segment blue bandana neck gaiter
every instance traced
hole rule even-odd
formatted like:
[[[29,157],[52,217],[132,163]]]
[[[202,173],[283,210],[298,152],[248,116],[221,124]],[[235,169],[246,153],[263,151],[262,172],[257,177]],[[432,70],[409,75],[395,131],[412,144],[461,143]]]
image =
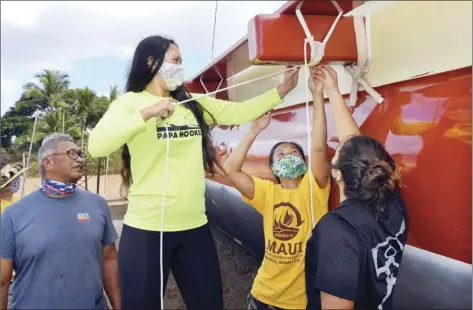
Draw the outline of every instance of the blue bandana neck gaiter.
[[[13,193],[17,193],[19,190],[21,181],[20,177],[18,177],[14,179],[11,183],[10,189]]]
[[[42,179],[41,181],[41,185],[40,187],[43,192],[47,194],[57,196],[61,196],[74,193],[76,189],[76,184],[74,183],[65,183],[47,179]]]
[[[307,172],[307,168],[306,164],[303,159],[292,155],[286,155],[277,162],[272,165],[272,169],[275,176],[279,178],[291,179],[295,179],[299,176],[304,174]]]

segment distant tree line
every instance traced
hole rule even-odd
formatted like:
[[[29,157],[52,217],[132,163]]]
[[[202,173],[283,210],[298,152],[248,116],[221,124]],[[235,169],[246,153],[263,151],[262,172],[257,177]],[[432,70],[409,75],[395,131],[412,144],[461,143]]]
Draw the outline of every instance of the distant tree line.
[[[70,78],[68,74],[53,70],[45,70],[35,75],[36,82],[26,83],[23,87],[23,91],[19,99],[1,118],[1,147],[8,150],[20,152],[28,150],[33,129],[34,118],[37,113],[39,118],[34,139],[34,149],[37,150],[43,138],[53,132],[63,132],[71,135],[82,143],[82,139],[86,140],[88,130],[92,129],[103,115],[112,101],[116,99],[119,94],[116,86],[111,86],[109,96],[99,96],[88,87],[75,89],[70,88]]]
[[[1,153],[18,154],[28,152],[31,141],[35,116],[38,115],[38,119],[35,136],[33,138],[33,146],[32,153],[36,155],[43,138],[53,132],[61,132],[69,134],[76,139],[76,143],[80,146],[86,146],[88,133],[97,123],[108,108],[109,104],[119,96],[118,86],[111,86],[109,96],[98,96],[90,87],[70,89],[70,78],[68,74],[55,70],[44,70],[34,76],[37,81],[28,83],[23,86],[23,91],[18,101],[1,116]],[[95,171],[96,160],[91,160],[89,167]],[[118,156],[112,156],[117,166]],[[111,168],[116,171],[116,167]]]

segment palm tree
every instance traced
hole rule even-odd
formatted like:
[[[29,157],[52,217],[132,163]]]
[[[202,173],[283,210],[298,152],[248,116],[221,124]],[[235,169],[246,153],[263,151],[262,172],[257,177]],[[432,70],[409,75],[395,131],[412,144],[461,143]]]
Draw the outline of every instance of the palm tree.
[[[36,74],[34,77],[40,81],[37,83],[30,82],[23,85],[24,92],[23,97],[32,104],[43,106],[48,110],[65,106],[70,98],[68,90],[69,89],[70,81],[69,75],[56,70],[44,70],[41,72]]]
[[[83,118],[87,118],[88,114],[93,110],[95,102],[96,102],[97,98],[97,96],[95,92],[86,86],[85,88],[76,90],[76,96],[74,104],[73,103],[75,113]]]
[[[116,100],[119,95],[118,86],[114,85],[115,86],[110,86],[110,92],[109,96],[108,100],[109,98],[109,103],[114,102],[112,101]]]
[[[110,91],[108,101],[108,105],[110,104],[117,99],[119,95],[118,86],[116,85],[112,86],[110,86]],[[105,191],[107,187],[108,175],[109,162],[110,156],[107,156],[106,162],[105,175],[106,175],[105,180]]]
[[[85,130],[87,126],[87,120],[90,113],[92,112],[97,101],[97,97],[96,93],[86,86],[85,88],[76,90],[76,100],[74,103],[74,110],[76,114],[79,118],[81,122],[82,128],[82,141],[81,143],[83,148],[84,142],[84,136]]]
[[[35,78],[39,80],[39,83],[33,83],[31,82],[27,83],[23,86],[24,92],[22,96],[28,105],[32,105],[46,111],[61,109],[65,109],[71,101],[73,96],[72,92],[69,91],[70,79],[68,74],[55,70],[48,70],[46,69],[41,72],[36,74]],[[65,118],[62,121],[62,132],[65,132]],[[66,112],[61,115],[65,116]]]
[[[35,143],[39,141],[50,134],[61,131],[61,127],[64,128],[63,132],[68,134],[75,138],[79,138],[81,135],[81,131],[80,127],[76,125],[75,121],[67,111],[63,110],[54,110],[44,115],[38,123],[38,127],[34,139]]]

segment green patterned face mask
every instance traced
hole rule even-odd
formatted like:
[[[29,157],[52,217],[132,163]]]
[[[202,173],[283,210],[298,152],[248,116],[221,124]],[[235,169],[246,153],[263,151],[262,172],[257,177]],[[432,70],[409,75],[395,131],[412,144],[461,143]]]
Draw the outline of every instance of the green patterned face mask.
[[[306,164],[303,159],[292,155],[286,155],[277,162],[272,165],[272,169],[275,176],[279,178],[294,179],[301,175],[305,174],[307,172],[307,168]]]

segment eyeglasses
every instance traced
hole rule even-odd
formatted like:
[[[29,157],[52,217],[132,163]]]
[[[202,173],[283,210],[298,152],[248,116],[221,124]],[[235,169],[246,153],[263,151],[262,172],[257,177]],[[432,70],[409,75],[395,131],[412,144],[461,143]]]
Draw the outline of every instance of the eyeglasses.
[[[75,160],[76,160],[80,157],[82,159],[86,159],[87,154],[86,154],[85,150],[81,148],[81,149],[74,150],[74,149],[69,150],[66,152],[59,153],[59,152],[52,154],[55,155],[67,155],[70,159]]]

